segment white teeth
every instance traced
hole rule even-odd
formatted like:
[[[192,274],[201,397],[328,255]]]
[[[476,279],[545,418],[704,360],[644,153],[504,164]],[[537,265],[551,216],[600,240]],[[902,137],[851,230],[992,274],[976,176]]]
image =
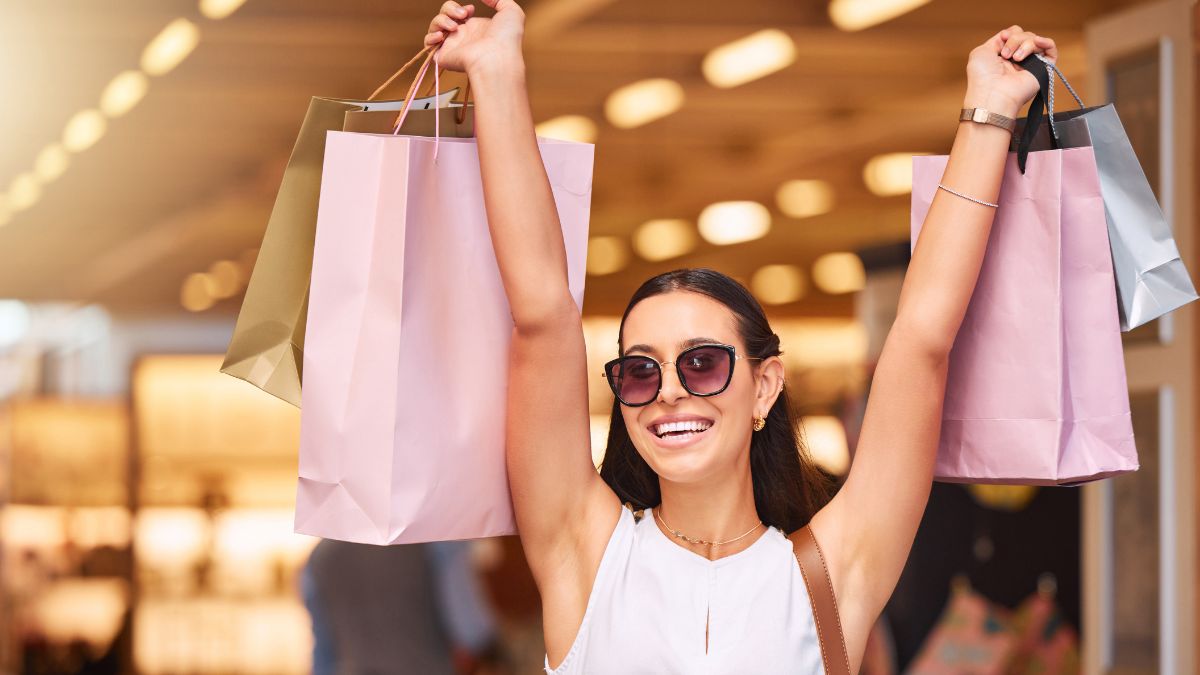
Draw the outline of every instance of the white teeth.
[[[705,431],[712,426],[711,422],[696,420],[689,420],[687,421],[672,422],[655,425],[654,429],[654,433],[659,436],[672,432],[692,431],[697,432]]]

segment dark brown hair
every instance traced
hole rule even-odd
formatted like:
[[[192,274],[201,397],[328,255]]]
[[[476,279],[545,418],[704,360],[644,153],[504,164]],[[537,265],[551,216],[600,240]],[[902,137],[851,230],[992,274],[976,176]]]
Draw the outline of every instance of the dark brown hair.
[[[750,461],[755,502],[759,517],[766,524],[790,533],[804,526],[829,497],[832,481],[816,467],[798,439],[785,387],[768,413],[766,428],[751,435]],[[759,303],[746,288],[731,278],[713,269],[677,269],[649,279],[634,293],[621,320],[618,347],[623,352],[623,327],[632,309],[645,298],[676,291],[688,291],[712,298],[727,307],[734,315],[738,332],[746,348],[747,356],[764,359],[781,354],[779,337],[773,332]],[[662,501],[658,476],[637,451],[626,428],[618,402],[614,400],[606,452],[601,468],[601,476],[623,502],[631,502],[635,508],[655,507]]]

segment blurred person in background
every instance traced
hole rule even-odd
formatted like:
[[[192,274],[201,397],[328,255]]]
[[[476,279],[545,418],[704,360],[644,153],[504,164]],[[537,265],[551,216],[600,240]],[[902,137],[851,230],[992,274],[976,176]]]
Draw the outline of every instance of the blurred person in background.
[[[399,673],[442,674],[497,672],[498,635],[493,613],[471,561],[471,543],[458,541],[389,546],[376,546],[321,539],[301,575],[302,595],[312,617],[314,641],[313,675],[379,675]]]

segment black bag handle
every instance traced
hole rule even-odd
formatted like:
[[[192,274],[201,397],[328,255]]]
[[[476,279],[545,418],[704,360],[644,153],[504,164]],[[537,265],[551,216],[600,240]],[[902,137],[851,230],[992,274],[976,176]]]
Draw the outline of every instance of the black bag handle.
[[[1054,118],[1055,111],[1054,74],[1059,78],[1081,109],[1085,107],[1080,97],[1060,70],[1051,62],[1037,54],[1032,54],[1017,64],[1035,76],[1039,84],[1039,90],[1032,100],[1027,116],[1025,127],[1017,148],[1019,168],[1023,175],[1028,153],[1042,121],[1043,115],[1047,118],[1051,129],[1050,138],[1052,148],[1059,149],[1059,140]]]
[[[1024,175],[1026,167],[1026,161],[1030,148],[1050,104],[1050,93],[1053,83],[1046,65],[1036,54],[1032,54],[1016,64],[1036,77],[1039,85],[1039,90],[1033,98],[1029,108],[1023,133],[1017,145],[1017,157],[1019,170]],[[1053,148],[1059,147],[1057,138],[1052,133],[1049,138]],[[1049,109],[1049,114],[1053,115],[1053,110]]]

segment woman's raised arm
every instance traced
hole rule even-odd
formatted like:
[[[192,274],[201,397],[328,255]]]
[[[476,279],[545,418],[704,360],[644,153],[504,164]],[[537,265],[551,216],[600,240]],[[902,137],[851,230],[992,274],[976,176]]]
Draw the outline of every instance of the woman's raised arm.
[[[467,73],[476,96],[475,123],[486,207],[494,249],[515,325],[510,361],[507,424],[508,474],[523,546],[546,603],[555,604],[557,594],[546,594],[547,586],[583,588],[584,597],[619,511],[616,497],[601,481],[591,462],[585,349],[579,311],[570,295],[563,238],[552,191],[540,155],[527,96],[522,49],[524,14],[514,0],[483,0],[497,12],[489,19],[474,17],[474,6],[447,2],[430,26],[425,45],[438,49],[439,65]]]
[[[861,656],[868,631],[891,594],[903,568],[928,499],[939,437],[949,355],[978,280],[995,210],[968,198],[996,203],[1011,136],[1009,131],[990,125],[962,121],[941,183],[969,198],[939,190],[926,217],[902,287],[897,317],[889,334],[874,375],[862,429],[851,471],[843,488],[813,520],[813,530],[827,551],[850,654]],[[1009,62],[1040,52],[1052,59],[1057,55],[1053,41],[1013,27],[1000,32],[971,52],[967,68],[968,86],[963,107],[984,109],[1015,118],[1023,104],[1037,92],[1037,80]],[[959,111],[947,110],[948,118]]]

